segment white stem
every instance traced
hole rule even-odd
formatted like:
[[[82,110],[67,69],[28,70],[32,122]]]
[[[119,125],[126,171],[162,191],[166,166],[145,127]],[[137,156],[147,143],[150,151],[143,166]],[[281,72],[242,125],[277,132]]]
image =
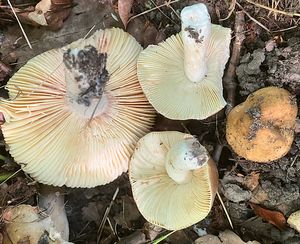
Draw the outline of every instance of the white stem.
[[[209,42],[211,34],[211,20],[209,14],[205,5],[201,3],[186,7],[181,11],[182,31],[181,31],[184,49],[184,67],[185,73],[189,80],[193,82],[200,82],[205,76],[207,72],[206,55]]]
[[[201,168],[209,159],[208,151],[194,138],[188,138],[172,146],[168,152],[166,157],[165,164],[166,170],[168,174],[173,180],[179,184],[184,184],[190,181],[192,174],[193,170]]]

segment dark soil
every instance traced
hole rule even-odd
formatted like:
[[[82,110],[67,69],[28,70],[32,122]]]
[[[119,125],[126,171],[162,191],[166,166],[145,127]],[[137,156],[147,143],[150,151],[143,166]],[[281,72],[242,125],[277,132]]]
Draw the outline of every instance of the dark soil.
[[[199,140],[217,160],[220,179],[219,190],[234,226],[234,231],[245,241],[256,240],[262,243],[300,243],[300,234],[295,230],[288,227],[281,229],[258,216],[254,212],[250,203],[257,204],[266,209],[279,211],[287,218],[292,213],[300,209],[300,159],[299,155],[300,143],[300,134],[296,135],[290,152],[284,157],[276,161],[266,164],[250,162],[235,155],[227,144],[225,138],[226,114],[222,111],[216,115],[203,121],[173,121],[158,115],[153,131],[175,130],[190,133],[197,136]],[[300,45],[299,18],[269,11],[246,1],[239,1],[231,15],[225,21],[219,21],[230,14],[228,1],[207,0],[201,1],[183,0],[173,4],[151,11],[131,20],[126,28],[144,47],[155,44],[180,31],[180,20],[178,16],[183,7],[198,2],[206,2],[213,22],[234,29],[235,11],[244,10],[246,18],[245,29],[246,38],[241,49],[241,56],[236,72],[237,89],[235,92],[238,103],[244,101],[249,94],[263,87],[270,86],[284,87],[295,95],[299,105],[300,85]],[[70,241],[77,243],[122,243],[143,243],[147,240],[164,235],[169,232],[160,229],[154,230],[146,222],[139,212],[134,202],[127,174],[124,174],[110,184],[89,189],[66,189],[66,209],[70,225]],[[122,23],[118,17],[115,1],[96,0],[76,1],[70,15],[65,21],[62,28],[56,32],[45,27],[35,27],[24,25],[25,30],[32,44],[33,50],[28,47],[17,24],[7,10],[5,0],[0,7],[0,81],[3,86],[16,70],[34,56],[47,50],[59,47],[85,36],[94,25],[92,32],[97,29],[111,27],[122,27]],[[4,183],[0,183],[0,206],[2,211],[8,206],[24,203],[35,205],[39,186],[33,179],[18,170],[18,165],[13,162],[6,150],[2,139],[0,153],[6,157],[5,161],[1,161],[0,175],[17,172],[16,175]],[[193,226],[174,233],[161,243],[192,243],[200,236],[206,233],[217,235],[221,231],[231,228],[218,198],[216,198],[212,210],[207,218]],[[135,0],[132,9],[133,16],[165,3],[161,0]],[[289,12],[300,12],[300,5],[298,1],[279,1],[278,10]],[[34,6],[37,1],[11,1],[15,4],[26,3],[26,6]],[[106,221],[102,223],[105,212],[110,205],[110,209]],[[258,2],[268,7],[269,2],[277,2],[264,0]],[[4,89],[0,95],[5,96]],[[112,200],[117,191],[116,199]]]

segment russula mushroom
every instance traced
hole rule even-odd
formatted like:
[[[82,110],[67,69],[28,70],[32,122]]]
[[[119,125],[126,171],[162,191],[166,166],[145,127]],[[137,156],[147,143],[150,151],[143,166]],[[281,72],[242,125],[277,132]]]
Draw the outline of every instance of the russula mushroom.
[[[5,231],[3,232],[4,238],[3,243],[7,244],[22,243],[47,243],[66,244],[72,242],[68,242],[69,234],[68,224],[66,216],[64,209],[64,204],[63,197],[57,196],[57,198],[53,200],[55,204],[54,208],[50,208],[45,212],[43,208],[35,207],[28,205],[22,204],[17,206],[11,207],[6,208],[2,216],[2,219],[5,225]]]
[[[138,75],[141,86],[149,101],[157,111],[167,118],[183,120],[190,119],[204,119],[216,113],[224,107],[226,103],[223,97],[222,78],[225,65],[229,57],[229,49],[231,38],[231,30],[218,25],[211,24],[210,16],[204,4],[197,4],[183,8],[181,13],[182,27],[180,33],[172,36],[165,41],[157,45],[151,45],[142,51],[138,59]]]
[[[300,210],[297,211],[292,213],[287,220],[287,222],[290,226],[291,227],[298,231],[300,234]]]
[[[0,110],[4,115],[6,121],[2,126],[2,131],[10,152],[18,164],[36,180],[42,183],[58,186],[65,185],[71,187],[93,187],[111,182],[128,169],[129,158],[138,139],[148,132],[154,121],[155,112],[143,93],[138,81],[136,71],[137,58],[142,48],[132,36],[120,29],[114,28],[97,31],[89,39],[81,39],[62,48],[48,51],[33,58],[14,75],[8,82],[6,87],[9,92],[9,100],[1,99],[0,104]]]
[[[141,138],[137,144],[129,165],[129,176],[134,199],[140,212],[148,222],[170,230],[176,230],[185,228],[205,218],[211,209],[217,189],[218,177],[218,173],[215,164],[210,157],[206,149],[191,135],[174,131],[167,132],[152,132]]]
[[[278,159],[284,156],[289,150],[293,141],[294,135],[294,127],[296,122],[297,110],[297,106],[295,98],[286,90],[282,88],[272,87],[266,87],[268,88],[263,88],[249,95],[245,102],[233,108],[227,117],[226,134],[226,138],[233,151],[240,156],[252,161],[261,162],[267,162]]]

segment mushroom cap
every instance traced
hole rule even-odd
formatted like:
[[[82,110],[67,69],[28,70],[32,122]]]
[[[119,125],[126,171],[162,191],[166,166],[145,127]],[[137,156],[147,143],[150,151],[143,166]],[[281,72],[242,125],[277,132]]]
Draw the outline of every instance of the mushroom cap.
[[[169,177],[164,164],[167,153],[171,146],[187,138],[192,138],[191,135],[173,131],[167,132],[151,132],[139,140],[130,162],[129,169],[129,176],[135,201],[139,210],[146,220],[151,223],[170,230],[176,230],[185,228],[205,218],[210,210],[217,190],[218,174],[215,164],[211,159],[199,169],[194,170],[192,178],[190,182],[185,184],[179,184]]]
[[[138,77],[142,88],[149,101],[157,111],[167,118],[183,120],[190,119],[204,119],[214,114],[223,108],[226,104],[223,95],[222,78],[225,65],[229,57],[229,46],[231,38],[231,30],[217,25],[212,25],[211,36],[207,53],[207,66],[208,70],[207,75],[201,82],[196,83],[192,82],[186,77],[184,69],[184,50],[181,33],[172,36],[165,41],[157,45],[151,45],[142,51],[138,59]]]
[[[295,229],[300,233],[300,210],[297,211],[292,213],[287,220],[287,222],[290,226],[291,227]]]
[[[26,205],[22,204],[20,205],[6,208],[3,214],[3,220],[5,224],[4,239],[4,243],[8,244],[19,243],[50,243],[55,244],[63,243],[65,244],[70,243],[62,238],[63,233],[57,230],[57,229],[51,218],[42,211],[37,207],[33,207],[30,205]]]
[[[252,161],[261,162],[267,162],[278,159],[284,156],[289,150],[293,141],[294,135],[294,129],[297,113],[297,105],[294,97],[286,90],[282,88],[272,87],[266,87],[268,88],[263,88],[249,95],[245,102],[233,108],[227,117],[226,134],[226,138],[229,144],[238,155]]]
[[[142,48],[132,36],[120,29],[113,28],[97,31],[89,39],[81,39],[60,49],[51,50],[34,57],[11,78],[6,86],[9,92],[9,100],[0,100],[0,111],[4,114],[6,122],[2,126],[2,130],[5,140],[9,147],[10,154],[14,157],[15,161],[21,165],[23,170],[28,173],[39,182],[59,186],[65,185],[71,187],[93,187],[111,182],[128,169],[129,160],[137,140],[148,132],[154,121],[155,112],[144,95],[137,78],[136,69],[137,58]],[[100,111],[99,115],[91,115],[91,110],[85,117],[84,105],[75,109],[71,105],[75,103],[69,96],[66,83],[67,71],[63,58],[65,51],[71,48],[80,49],[90,45],[95,47],[99,53],[107,53],[106,69],[109,75],[101,100],[101,106],[95,106],[95,110]]]

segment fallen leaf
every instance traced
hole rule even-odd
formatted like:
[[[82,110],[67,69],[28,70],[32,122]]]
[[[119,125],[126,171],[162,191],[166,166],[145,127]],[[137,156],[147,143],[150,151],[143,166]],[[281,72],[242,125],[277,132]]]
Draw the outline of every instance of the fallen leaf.
[[[259,185],[259,181],[260,173],[256,172],[251,172],[251,174],[244,177],[244,181],[242,183],[245,187],[251,191],[252,191]]]
[[[11,70],[10,66],[9,66],[4,63],[0,61],[0,82],[4,80],[4,78],[11,74],[12,70]]]
[[[145,30],[143,41],[143,46],[146,47],[152,44],[156,44],[156,39],[158,32],[154,25],[149,23]]]
[[[46,26],[53,30],[57,30],[61,28],[64,20],[68,17],[71,11],[71,7],[73,6],[73,0],[41,0],[35,7],[31,6],[27,8],[23,9],[15,8],[14,9],[22,23],[29,24],[35,26]],[[10,8],[6,8],[6,11],[12,15],[12,11]]]
[[[36,5],[35,10],[34,12],[29,14],[28,17],[32,20],[41,25],[49,26],[51,29],[56,30],[61,28],[63,24],[63,21],[69,16],[71,7],[73,6],[73,0],[42,0]]]
[[[118,0],[118,12],[121,19],[126,29],[128,21],[128,20],[130,16],[130,12],[133,4],[133,0]]]
[[[282,212],[265,209],[256,204],[250,203],[250,205],[256,215],[261,217],[261,218],[265,220],[271,224],[282,230],[286,227],[286,221],[285,216],[281,213]]]

